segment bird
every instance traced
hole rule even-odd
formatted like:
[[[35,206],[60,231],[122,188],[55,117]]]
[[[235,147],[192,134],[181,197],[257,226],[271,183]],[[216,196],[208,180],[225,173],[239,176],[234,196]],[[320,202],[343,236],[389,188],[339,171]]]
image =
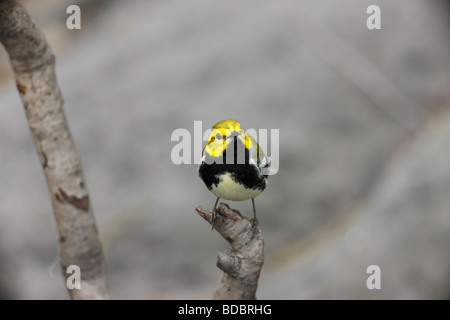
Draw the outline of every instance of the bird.
[[[238,201],[252,200],[253,212],[253,226],[258,225],[255,206],[255,198],[265,190],[268,180],[268,175],[263,174],[262,169],[270,166],[269,161],[255,139],[245,132],[241,127],[239,122],[235,120],[230,119],[218,122],[212,128],[202,153],[202,157],[198,168],[198,172],[200,177],[206,185],[207,189],[217,197],[212,212],[210,220],[213,230],[216,217],[216,207],[219,199]]]

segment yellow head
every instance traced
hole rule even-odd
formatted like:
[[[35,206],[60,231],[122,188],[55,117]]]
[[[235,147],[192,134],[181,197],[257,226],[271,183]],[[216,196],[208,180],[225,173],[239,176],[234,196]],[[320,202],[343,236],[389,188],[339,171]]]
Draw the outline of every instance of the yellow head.
[[[210,156],[215,157],[220,157],[227,148],[229,144],[233,142],[234,137],[238,137],[245,146],[248,149],[252,148],[257,145],[256,141],[242,130],[238,121],[229,119],[231,120],[224,120],[217,123],[212,127],[210,134],[208,138],[206,146],[203,152],[206,151]]]

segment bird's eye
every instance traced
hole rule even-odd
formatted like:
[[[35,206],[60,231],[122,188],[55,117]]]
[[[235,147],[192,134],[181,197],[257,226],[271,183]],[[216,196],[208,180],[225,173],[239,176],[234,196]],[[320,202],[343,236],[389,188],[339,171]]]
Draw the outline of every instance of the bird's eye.
[[[217,133],[215,137],[216,137],[217,140],[221,140],[222,139],[222,135],[219,133]]]

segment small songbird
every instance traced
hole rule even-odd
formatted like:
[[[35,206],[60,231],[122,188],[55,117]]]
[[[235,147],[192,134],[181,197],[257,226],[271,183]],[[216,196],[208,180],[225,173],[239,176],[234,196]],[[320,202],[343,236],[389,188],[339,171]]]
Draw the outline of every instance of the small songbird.
[[[235,201],[252,200],[254,218],[253,223],[257,226],[257,222],[254,198],[258,196],[266,187],[268,179],[268,175],[264,175],[261,169],[269,167],[269,163],[267,158],[255,139],[242,130],[238,121],[234,120],[224,120],[214,125],[208,138],[198,170],[200,178],[203,180],[206,186],[217,198],[212,210],[211,221],[213,229],[216,216],[216,207],[220,198]]]

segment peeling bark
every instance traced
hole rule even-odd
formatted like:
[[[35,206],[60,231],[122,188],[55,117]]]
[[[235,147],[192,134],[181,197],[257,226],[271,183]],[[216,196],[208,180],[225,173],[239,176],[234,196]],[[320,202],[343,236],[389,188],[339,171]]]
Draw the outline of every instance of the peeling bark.
[[[72,299],[105,299],[110,297],[106,278],[106,265],[96,226],[82,172],[81,162],[68,126],[63,109],[63,99],[55,76],[55,58],[44,36],[31,20],[23,6],[15,0],[0,0],[0,40],[8,53],[15,75],[17,88],[23,103],[29,125],[42,165],[50,192],[54,213],[59,233],[59,257],[64,277],[71,276],[65,272],[69,265],[78,265],[81,270],[81,289],[68,290]]]

